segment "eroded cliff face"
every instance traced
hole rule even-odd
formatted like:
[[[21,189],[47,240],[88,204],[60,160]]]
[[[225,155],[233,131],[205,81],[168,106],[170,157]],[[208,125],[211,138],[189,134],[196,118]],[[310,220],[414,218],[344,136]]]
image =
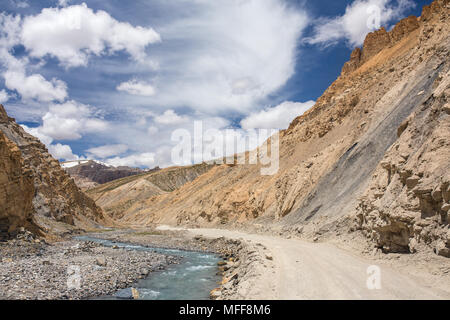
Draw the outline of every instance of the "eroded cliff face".
[[[127,225],[162,223],[202,226],[213,226],[221,224],[238,225],[244,224],[252,227],[313,238],[332,233],[339,234],[351,230],[362,229],[374,241],[374,245],[384,247],[385,251],[399,250],[391,239],[398,236],[404,238],[400,229],[383,233],[385,229],[370,221],[383,221],[387,225],[393,224],[377,213],[389,211],[387,203],[375,203],[384,196],[373,197],[370,191],[378,182],[381,191],[393,182],[378,181],[379,170],[386,175],[387,169],[380,169],[384,158],[392,159],[399,154],[395,144],[411,143],[410,152],[432,146],[431,142],[414,140],[402,141],[414,127],[413,122],[398,138],[398,128],[404,126],[405,120],[415,114],[434,114],[432,110],[441,110],[447,98],[442,88],[448,85],[450,36],[449,0],[437,0],[425,8],[422,18],[409,17],[401,21],[389,32],[383,29],[368,35],[363,47],[352,52],[350,62],[344,66],[342,74],[320,97],[313,108],[293,121],[288,129],[280,133],[280,169],[274,176],[261,176],[260,165],[217,166],[174,191],[140,200],[125,210],[120,223]],[[429,226],[436,231],[433,242],[427,242],[412,231],[408,231],[406,239],[399,242],[400,248],[408,247],[412,238],[421,243],[415,247],[430,251],[430,246],[445,244],[449,226],[444,214],[445,208],[442,176],[449,161],[447,144],[439,144],[439,149],[416,151],[425,155],[416,161],[413,155],[409,159],[412,172],[420,178],[418,165],[436,169],[437,163],[443,167],[427,177],[434,182],[432,192],[441,187],[442,203],[428,198],[428,180],[420,181],[427,189],[416,189],[417,206],[412,209],[405,205],[403,209],[415,216],[425,211],[424,221],[432,216],[437,221]],[[419,122],[414,126],[432,136],[438,135],[441,142],[448,114],[439,111],[439,120]],[[396,200],[396,195],[410,192],[405,189],[385,195],[386,199],[395,198],[391,203],[402,207],[400,199]],[[361,199],[366,199],[363,206],[379,209],[361,211]],[[415,227],[408,221],[408,230]],[[365,221],[358,225],[355,221]]]
[[[34,186],[30,171],[24,170],[23,161],[19,148],[12,142],[0,131],[0,187],[1,191],[0,196],[0,236],[4,235],[15,230],[20,226],[30,225],[30,221],[32,216],[32,202],[34,194]],[[6,115],[0,108],[0,121],[4,120]]]
[[[18,227],[26,227],[42,234],[52,233],[52,221],[61,222],[69,225],[82,227],[92,225],[98,222],[104,222],[102,210],[76,186],[74,182],[60,166],[59,162],[50,155],[44,145],[36,138],[25,132],[12,118],[8,118],[4,109],[0,104],[0,133],[1,155],[4,160],[0,173],[5,191],[0,199],[1,215],[5,230],[6,224],[9,232],[13,231]]]
[[[357,211],[357,229],[361,229],[367,236],[374,240],[377,246],[386,252],[414,252],[424,245],[432,246],[437,253],[450,258],[450,214],[450,115],[450,71],[436,82],[437,87],[429,98],[422,104],[421,108],[412,114],[398,129],[399,138],[388,151],[372,176],[370,184],[359,203]]]

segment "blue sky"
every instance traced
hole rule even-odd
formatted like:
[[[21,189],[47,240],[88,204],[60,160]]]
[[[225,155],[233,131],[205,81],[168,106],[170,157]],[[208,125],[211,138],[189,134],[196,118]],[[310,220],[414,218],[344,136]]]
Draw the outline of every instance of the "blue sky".
[[[5,0],[0,3],[0,101],[26,130],[40,138],[55,157],[64,160],[81,158],[97,159],[113,165],[148,167],[171,165],[172,133],[177,127],[192,130],[193,121],[202,121],[204,128],[244,130],[254,128],[285,128],[294,117],[306,111],[339,74],[354,47],[361,45],[365,35],[380,25],[390,28],[399,19],[409,15],[420,15],[421,8],[430,1],[395,0],[311,1],[289,0],[137,0],[133,1],[111,0],[51,0],[43,1]]]

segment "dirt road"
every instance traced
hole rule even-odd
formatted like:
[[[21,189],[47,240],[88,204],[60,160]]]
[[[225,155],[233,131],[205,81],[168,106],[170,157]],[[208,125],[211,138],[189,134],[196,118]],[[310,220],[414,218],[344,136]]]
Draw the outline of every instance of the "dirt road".
[[[248,298],[255,299],[400,299],[450,299],[450,283],[440,283],[438,289],[431,279],[408,275],[383,265],[375,265],[370,261],[326,243],[311,243],[300,240],[261,235],[250,234],[227,230],[217,229],[186,229],[193,234],[211,238],[224,237],[232,239],[240,239],[263,245],[273,258],[267,266],[258,270],[254,275],[259,278],[246,288],[248,292]],[[159,229],[175,229],[167,226],[160,226]]]

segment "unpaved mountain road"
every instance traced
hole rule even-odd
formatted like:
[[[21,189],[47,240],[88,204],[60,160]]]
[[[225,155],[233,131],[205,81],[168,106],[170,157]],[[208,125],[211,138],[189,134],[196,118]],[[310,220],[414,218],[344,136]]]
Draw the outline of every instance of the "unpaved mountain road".
[[[381,289],[369,289],[367,284],[369,277],[371,285],[376,284],[376,274],[370,272],[374,262],[363,258],[329,244],[323,243],[311,243],[295,239],[287,239],[271,236],[250,234],[234,231],[218,229],[183,229],[193,234],[210,238],[224,237],[231,239],[241,239],[257,244],[262,244],[274,259],[266,268],[259,268],[256,273],[257,281],[253,281],[251,285],[247,285],[248,299],[281,299],[285,300],[326,299],[450,299],[450,283],[439,283],[439,289],[431,279],[406,274],[381,264],[376,265],[380,270]],[[160,230],[177,229],[166,226],[159,226]]]

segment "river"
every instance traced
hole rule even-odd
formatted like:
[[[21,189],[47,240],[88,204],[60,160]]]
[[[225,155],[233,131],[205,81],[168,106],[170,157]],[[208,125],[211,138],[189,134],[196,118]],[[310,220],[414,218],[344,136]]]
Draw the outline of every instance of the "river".
[[[150,247],[118,242],[86,236],[80,236],[75,239],[83,241],[92,241],[110,247],[115,246],[129,250],[139,250],[156,252],[162,254],[182,257],[182,261],[178,264],[170,265],[163,271],[151,272],[148,277],[137,281],[133,286],[139,293],[139,299],[146,300],[208,300],[210,291],[218,286],[218,282],[222,279],[216,274],[218,270],[217,263],[221,260],[217,254],[181,250]],[[98,297],[95,299],[110,300],[115,300],[120,299],[120,296],[127,296],[131,290],[128,288],[118,292],[114,295],[110,296]]]

